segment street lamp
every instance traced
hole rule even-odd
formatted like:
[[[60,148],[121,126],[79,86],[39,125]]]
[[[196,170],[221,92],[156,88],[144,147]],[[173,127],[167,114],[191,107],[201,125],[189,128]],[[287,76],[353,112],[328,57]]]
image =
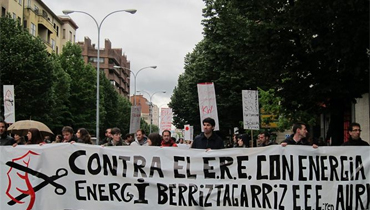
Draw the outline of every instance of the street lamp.
[[[96,144],[99,144],[99,109],[100,97],[99,93],[100,81],[100,55],[100,30],[103,23],[106,18],[111,15],[115,13],[122,12],[127,12],[131,14],[135,14],[137,10],[135,9],[129,9],[125,10],[117,10],[107,14],[99,24],[93,16],[88,13],[83,11],[69,10],[63,10],[62,12],[66,15],[73,13],[82,13],[87,15],[93,19],[96,24],[98,32],[97,49],[97,85],[96,98],[97,96],[96,105]]]
[[[138,70],[136,73],[134,72],[130,69],[125,67],[119,66],[114,66],[114,68],[118,68],[125,69],[130,71],[130,73],[132,73],[134,77],[134,106],[136,106],[136,82],[137,76],[142,70],[150,68],[155,69],[158,67],[156,66],[150,66],[144,67]]]
[[[142,91],[136,91],[139,92],[143,92],[148,94],[150,99],[149,106],[150,110],[149,108],[150,122],[150,134],[152,131],[152,125],[153,121],[152,110],[153,112],[152,108],[153,110],[152,97],[157,93],[166,93],[166,91],[163,91],[165,90],[155,92],[152,94],[151,94],[146,91],[140,90]]]

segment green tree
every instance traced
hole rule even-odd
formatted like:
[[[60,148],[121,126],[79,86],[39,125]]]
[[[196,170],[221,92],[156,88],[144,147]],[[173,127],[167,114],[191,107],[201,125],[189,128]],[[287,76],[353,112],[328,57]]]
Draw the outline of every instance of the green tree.
[[[52,83],[55,79],[53,72],[53,63],[47,52],[44,44],[40,39],[29,34],[19,23],[8,17],[4,17],[0,19],[0,82],[1,86],[7,84],[14,85],[15,97],[15,106],[16,120],[28,119],[39,120],[49,125],[53,120],[51,116],[55,102],[53,99],[53,87]]]
[[[125,134],[129,132],[130,114],[131,108],[131,104],[127,98],[120,95],[115,91],[114,86],[112,86],[109,80],[102,74],[100,82],[101,88],[101,105],[100,114],[101,124],[100,128],[102,129],[100,133],[104,133],[103,131],[107,128],[117,127],[121,129],[122,134]]]
[[[50,85],[52,86],[53,91],[53,95],[55,103],[53,107],[53,111],[51,113],[52,122],[49,127],[56,133],[60,133],[63,126],[72,121],[72,114],[69,109],[68,103],[70,96],[70,87],[72,79],[71,79],[70,75],[65,72],[62,68],[60,64],[58,56],[53,53],[50,57],[52,60],[53,69],[54,73],[56,79],[54,81],[50,81]]]
[[[275,90],[274,95],[280,99],[281,113],[287,119],[291,121],[305,119],[309,116],[325,112],[331,113],[335,112],[337,108],[350,103],[357,97],[368,91],[369,83],[368,49],[369,43],[369,26],[368,22],[369,2],[364,0],[356,1],[312,1],[296,0],[282,1],[252,0],[248,1],[232,0],[204,0],[206,6],[203,11],[204,39],[185,59],[185,73],[179,77],[178,84],[171,99],[171,106],[175,113],[174,123],[180,126],[186,122],[193,122],[199,125],[195,111],[197,106],[197,95],[194,85],[199,82],[215,82],[216,96],[221,130],[229,128],[241,121],[242,115],[241,90],[252,89]]]
[[[71,78],[69,100],[64,101],[63,105],[67,106],[72,116],[71,118],[66,118],[63,125],[69,125],[76,129],[83,127],[91,131],[95,130],[96,114],[96,86],[95,82],[96,80],[96,76],[94,68],[90,65],[85,65],[83,60],[81,56],[82,50],[78,45],[68,42],[64,47],[62,52],[59,58],[60,60],[61,66],[64,70]]]

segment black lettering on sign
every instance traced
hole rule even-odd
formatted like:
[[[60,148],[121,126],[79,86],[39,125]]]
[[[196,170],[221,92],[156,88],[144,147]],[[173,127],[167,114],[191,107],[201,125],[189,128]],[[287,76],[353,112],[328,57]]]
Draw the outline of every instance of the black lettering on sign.
[[[280,155],[271,155],[270,157],[269,155],[270,163],[270,175],[269,179],[272,180],[277,180],[281,179],[281,175],[280,168],[281,168],[280,163]]]
[[[299,175],[298,180],[301,181],[307,181],[307,179],[304,175],[304,172],[306,168],[303,163],[305,158],[306,160],[307,158],[307,156],[298,156],[298,160],[299,166],[298,165]]]
[[[259,195],[260,195],[262,191],[260,186],[256,185],[251,185],[251,191],[252,203],[252,207],[255,208],[262,208],[262,206],[259,199]]]
[[[248,174],[247,173],[243,173],[243,170],[246,169],[246,165],[245,167],[243,164],[244,161],[248,161],[248,156],[238,156],[237,158],[238,168],[237,173],[238,171],[238,178],[240,179],[244,179],[248,178]]]
[[[187,203],[185,199],[184,194],[188,189],[188,187],[184,184],[179,184],[179,199],[178,206],[187,206]]]
[[[110,171],[113,176],[117,176],[117,158],[116,156],[112,156],[112,158],[111,158],[113,162],[111,162],[109,157],[107,155],[103,155],[103,163],[104,175],[108,175],[108,167]]]
[[[196,174],[191,174],[190,167],[190,157],[186,157],[186,174],[179,172],[184,169],[184,166],[179,162],[181,161],[185,161],[185,157],[179,156],[174,156],[174,178],[183,178],[192,179],[196,179]]]
[[[163,178],[164,176],[163,172],[161,168],[161,164],[160,157],[153,157],[150,169],[150,177],[153,177],[154,173],[155,170],[158,173],[159,177]]]
[[[213,172],[211,171],[215,168],[212,166],[210,166],[209,162],[213,160],[215,160],[215,158],[213,157],[203,157],[203,161],[204,169],[203,167],[204,176],[206,179],[209,178],[214,179],[215,177],[215,172]]]
[[[297,200],[298,199],[300,198],[299,192],[300,190],[299,185],[294,185],[292,186],[293,198],[293,209],[295,210],[299,210],[302,208],[296,204],[298,203]]]
[[[69,165],[71,169],[75,174],[84,175],[85,175],[85,170],[81,169],[76,166],[75,162],[78,157],[84,155],[82,156],[86,156],[86,151],[82,150],[78,150],[71,154],[71,156],[69,158]]]
[[[268,195],[269,194],[271,193],[273,188],[268,184],[262,184],[262,206],[264,209],[269,208],[267,209],[271,209],[271,204],[269,200]]]
[[[84,187],[81,187],[80,184],[85,184],[86,182],[86,180],[80,180],[82,181],[77,181],[75,182],[76,196],[77,200],[81,200],[85,201],[86,200],[86,196],[84,196],[80,195],[80,190],[84,189]]]
[[[233,178],[228,167],[229,165],[230,167],[233,163],[233,158],[231,157],[220,157],[220,161],[221,165],[220,164],[221,179],[225,179],[225,173],[226,173],[228,178],[231,179]]]
[[[180,160],[181,161],[185,161],[185,157],[179,156],[174,156],[174,178],[184,178],[186,177],[185,174],[180,173],[179,170],[180,170],[184,168],[182,165],[179,165]]]
[[[138,174],[140,170],[141,176],[142,177],[147,177],[147,176],[144,170],[146,163],[146,159],[144,157],[140,156],[134,156],[134,177],[138,177]]]
[[[257,174],[256,179],[259,180],[266,180],[268,179],[268,175],[263,175],[262,172],[264,167],[262,166],[262,162],[265,162],[266,160],[266,156],[262,155],[258,155],[257,158]],[[254,208],[253,204],[252,205]]]
[[[158,204],[162,204],[160,205],[166,204],[168,200],[168,196],[166,192],[168,189],[167,185],[159,183],[157,183],[158,201],[157,199]]]
[[[92,154],[88,160],[88,170],[90,174],[95,175],[99,174],[101,170],[100,158],[98,154],[97,153],[93,153],[95,154]],[[95,161],[96,168],[93,168],[94,164]]]
[[[127,161],[130,161],[130,157],[128,156],[119,156],[119,159],[122,160],[123,168],[122,176],[125,177],[127,176]]]
[[[243,207],[249,207],[248,198],[247,190],[246,185],[242,185],[241,191],[240,202],[240,206]]]
[[[146,187],[149,186],[149,183],[145,183],[143,178],[142,180],[141,178],[137,180],[141,184],[133,184],[137,187],[138,195],[139,193],[139,198],[136,200],[134,200],[135,205],[136,203],[147,204],[148,202],[149,201],[145,199],[145,197]]]

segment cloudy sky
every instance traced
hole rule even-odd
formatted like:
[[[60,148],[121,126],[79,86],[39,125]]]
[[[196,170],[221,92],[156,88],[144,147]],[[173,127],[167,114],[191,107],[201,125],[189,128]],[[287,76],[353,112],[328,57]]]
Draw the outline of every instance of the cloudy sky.
[[[124,53],[131,63],[131,71],[136,72],[143,67],[157,65],[157,69],[146,69],[140,72],[137,77],[137,90],[144,90],[152,94],[157,91],[166,90],[166,94],[160,93],[156,93],[152,98],[153,103],[160,107],[167,107],[174,88],[177,84],[178,77],[183,71],[185,54],[192,52],[195,46],[203,37],[202,33],[203,29],[201,23],[204,4],[203,0],[108,0],[104,1],[98,0],[64,0],[60,1],[50,0],[41,0],[57,15],[63,15],[62,10],[78,10],[86,12],[90,14],[100,23],[107,14],[116,10],[127,9],[137,9],[136,15],[122,12],[113,14],[105,19],[101,27],[100,48],[104,48],[104,40],[109,39],[112,44],[112,48],[122,48]],[[77,30],[76,41],[83,41],[85,36],[89,37],[93,43],[97,45],[97,28],[92,18],[84,14],[78,13],[73,13],[68,15],[75,21],[79,28]],[[134,80],[131,75],[131,96],[134,91]],[[149,99],[148,94],[143,93],[144,97]]]

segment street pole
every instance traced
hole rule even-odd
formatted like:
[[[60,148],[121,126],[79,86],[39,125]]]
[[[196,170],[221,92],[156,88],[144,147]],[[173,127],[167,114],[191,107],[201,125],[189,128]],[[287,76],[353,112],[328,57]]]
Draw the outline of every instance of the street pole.
[[[152,94],[151,94],[146,91],[140,90],[142,91],[136,91],[139,92],[144,92],[148,94],[150,99],[149,105],[149,109],[150,123],[150,133],[152,132],[152,128],[153,116],[153,112],[152,114],[153,109],[152,98],[156,93],[166,93],[166,91],[159,91],[155,92]]]
[[[96,95],[96,141],[97,146],[99,143],[99,113],[100,97],[100,93],[99,89],[100,85],[100,35],[101,27],[105,19],[109,16],[115,13],[122,12],[127,12],[131,14],[135,14],[137,10],[135,9],[129,9],[127,10],[117,10],[110,13],[104,17],[102,21],[101,21],[99,25],[98,23],[94,17],[88,13],[83,11],[67,10],[63,10],[63,13],[67,15],[75,12],[78,13],[82,13],[87,15],[93,19],[97,27],[98,32],[97,49],[97,79],[96,84],[97,88]]]
[[[136,91],[137,93],[136,88],[137,87],[136,82],[137,76],[142,70],[150,68],[155,69],[158,67],[156,66],[150,66],[144,67],[138,70],[136,73],[134,72],[130,69],[125,67],[119,66],[114,66],[114,68],[118,68],[125,69],[129,71],[131,72],[129,73],[132,73],[134,77],[134,92],[133,96],[134,100],[134,106],[136,106]]]

